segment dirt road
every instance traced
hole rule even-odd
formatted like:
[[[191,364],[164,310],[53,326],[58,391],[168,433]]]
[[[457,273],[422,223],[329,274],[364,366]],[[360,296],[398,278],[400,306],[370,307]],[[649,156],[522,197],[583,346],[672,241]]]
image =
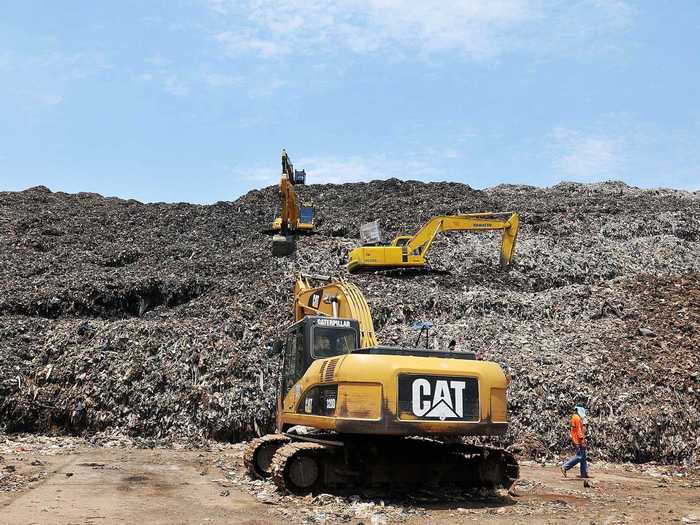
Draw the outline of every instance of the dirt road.
[[[219,524],[324,523],[362,523],[378,525],[400,522],[415,524],[429,523],[450,525],[470,521],[482,523],[556,523],[576,517],[579,523],[700,523],[700,479],[690,476],[675,476],[661,469],[650,469],[645,473],[627,471],[620,466],[596,465],[591,487],[585,489],[581,480],[573,477],[564,480],[555,466],[544,467],[526,462],[522,469],[522,478],[512,495],[502,494],[474,499],[452,499],[443,502],[417,497],[405,502],[366,501],[358,498],[337,498],[332,496],[297,498],[270,493],[268,484],[247,482],[240,469],[238,450],[210,452],[195,450],[80,448],[63,455],[52,455],[20,450],[0,456],[0,521],[4,524],[41,524],[82,525],[128,523],[178,524],[203,523]]]
[[[135,524],[139,523],[170,524],[200,523],[261,525],[269,523],[264,505],[256,502],[249,494],[220,487],[215,480],[222,477],[216,468],[212,468],[213,456],[193,451],[101,449],[88,449],[68,456],[33,456],[22,461],[11,461],[23,457],[7,458],[2,466],[13,465],[18,479],[42,476],[27,486],[12,492],[0,493],[0,522],[7,525],[50,524]]]

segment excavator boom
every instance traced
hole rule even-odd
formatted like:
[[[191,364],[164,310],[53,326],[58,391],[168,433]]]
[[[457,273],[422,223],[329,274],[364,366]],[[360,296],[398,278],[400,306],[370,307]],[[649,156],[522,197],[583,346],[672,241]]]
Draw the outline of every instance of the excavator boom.
[[[281,205],[280,222],[280,231],[295,230],[299,220],[298,213],[298,209],[296,203],[296,193],[292,184],[286,174],[283,173],[280,182]]]
[[[501,266],[507,266],[511,263],[515,248],[519,226],[519,218],[517,213],[491,213],[487,212],[435,217],[422,226],[414,236],[400,236],[396,238],[387,246],[364,246],[353,249],[350,254],[348,268],[350,272],[375,269],[410,268],[423,268],[427,265],[426,256],[437,234],[446,231],[485,231],[502,230],[500,261]]]
[[[363,295],[354,284],[342,280],[332,281],[328,276],[316,276],[304,274],[299,274],[296,279],[294,290],[295,300],[294,304],[295,322],[307,316],[324,316],[336,318],[347,318],[355,320],[359,323],[360,331],[360,347],[365,348],[377,345],[377,340],[369,307]],[[310,282],[314,280],[323,284],[314,287]]]

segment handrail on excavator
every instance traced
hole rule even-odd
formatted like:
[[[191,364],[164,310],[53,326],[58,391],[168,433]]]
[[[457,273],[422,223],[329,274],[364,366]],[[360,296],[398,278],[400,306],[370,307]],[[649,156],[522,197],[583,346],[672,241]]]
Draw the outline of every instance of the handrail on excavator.
[[[340,279],[335,280],[327,276],[312,275],[299,273],[296,277],[294,289],[294,308],[295,322],[308,315],[315,315],[353,319],[359,322],[360,330],[360,347],[365,348],[377,346],[377,339],[369,307],[363,294],[355,285]],[[322,286],[313,286],[309,279],[322,281]]]

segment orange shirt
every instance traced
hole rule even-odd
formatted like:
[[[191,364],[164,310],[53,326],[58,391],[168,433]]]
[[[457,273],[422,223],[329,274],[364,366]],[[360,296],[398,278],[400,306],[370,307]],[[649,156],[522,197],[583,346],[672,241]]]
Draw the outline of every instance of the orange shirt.
[[[571,419],[571,430],[570,432],[571,438],[574,444],[579,445],[582,443],[585,438],[585,430],[582,419],[578,414],[574,414]]]

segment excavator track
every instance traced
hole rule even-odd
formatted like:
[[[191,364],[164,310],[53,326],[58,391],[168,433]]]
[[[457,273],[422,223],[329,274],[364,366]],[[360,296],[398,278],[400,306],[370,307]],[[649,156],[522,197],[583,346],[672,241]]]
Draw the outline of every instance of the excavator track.
[[[332,446],[316,442],[293,441],[280,447],[274,455],[270,469],[273,480],[279,488],[295,494],[303,494],[319,491],[356,491],[372,487],[380,487],[395,492],[408,492],[426,487],[437,488],[451,487],[465,489],[480,488],[493,489],[502,488],[509,489],[518,478],[519,468],[515,457],[505,450],[491,447],[483,447],[458,443],[448,443],[422,438],[399,438],[379,439],[355,436],[344,441],[342,446]]]
[[[290,441],[288,437],[282,434],[270,434],[250,441],[244,451],[244,464],[249,473],[256,478],[265,478],[270,477],[270,469],[273,456],[278,449]]]
[[[275,454],[272,461],[271,472],[273,480],[279,488],[295,494],[305,494],[311,492],[320,487],[323,481],[324,457],[329,448],[325,445],[309,442],[292,442],[281,447]]]
[[[479,485],[486,488],[502,488],[509,489],[517,480],[519,476],[519,466],[514,455],[506,450],[501,448],[463,444],[451,444],[450,446],[459,454],[474,458],[478,458],[479,464]]]

